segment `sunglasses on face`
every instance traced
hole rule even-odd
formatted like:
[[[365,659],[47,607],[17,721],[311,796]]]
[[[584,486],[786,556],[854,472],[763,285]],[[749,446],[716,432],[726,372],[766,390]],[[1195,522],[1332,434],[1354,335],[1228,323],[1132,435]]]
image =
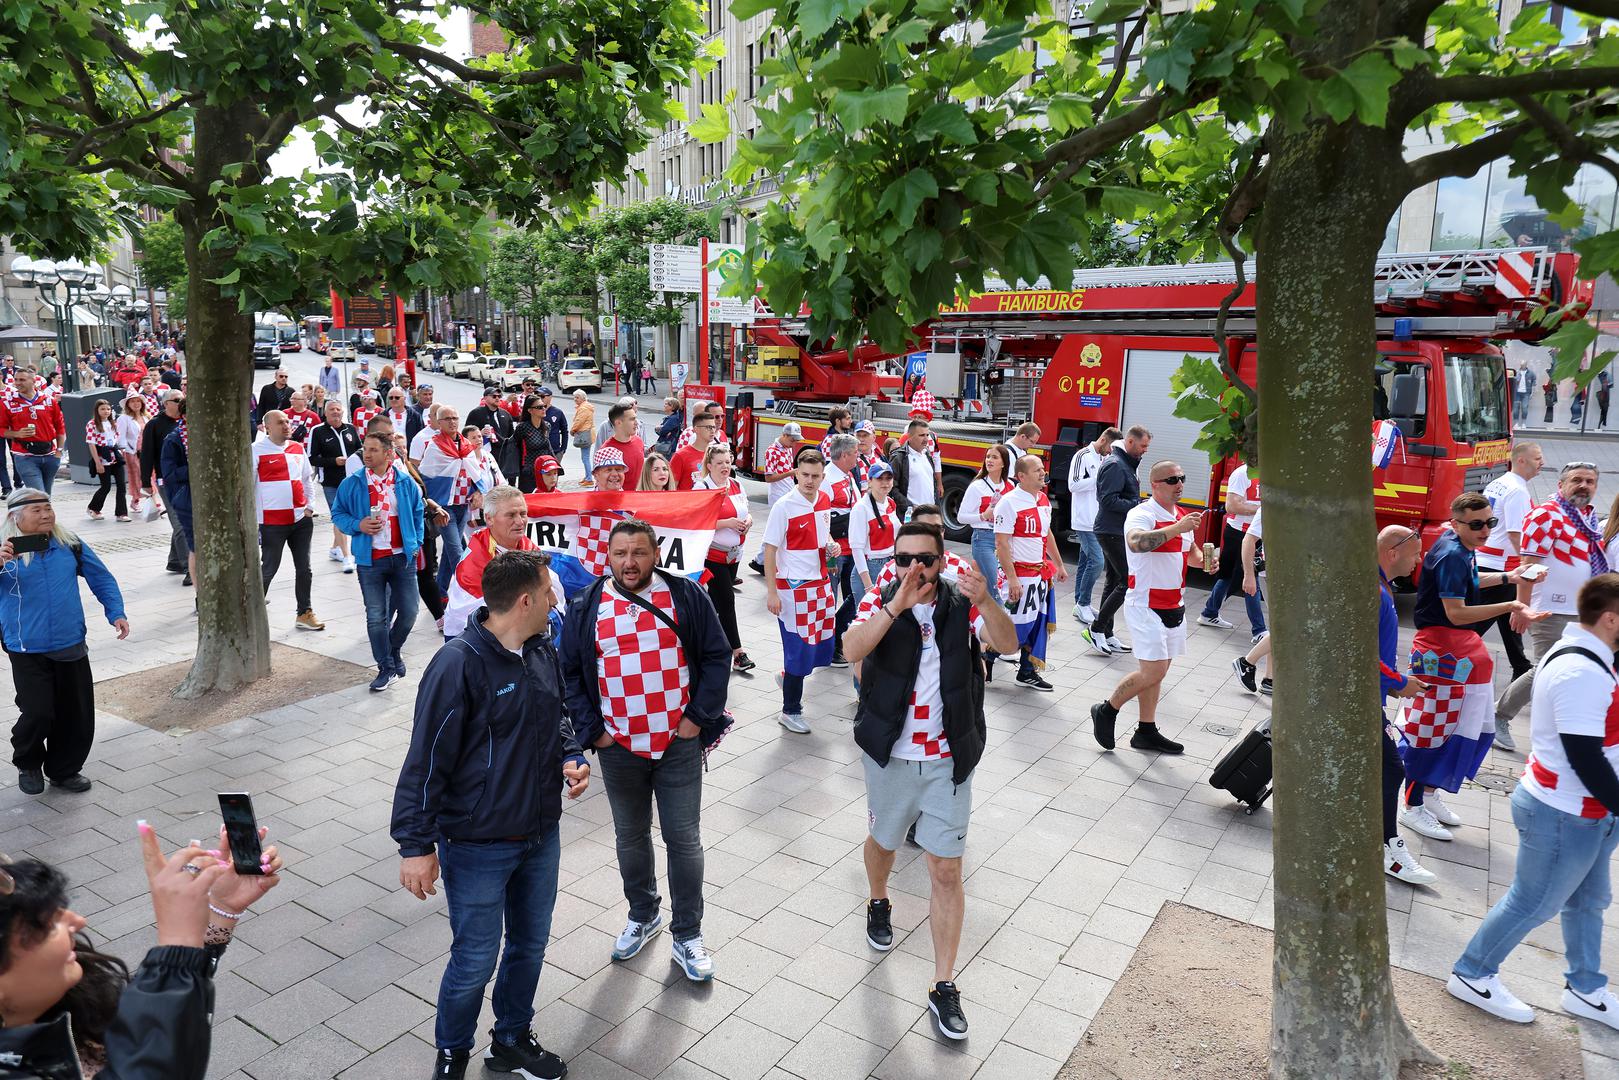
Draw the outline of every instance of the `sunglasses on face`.
[[[1183,474],[1179,475],[1174,475],[1161,478],[1158,482],[1176,486],[1183,485],[1187,479],[1186,475]]]
[[[932,553],[898,553],[894,558],[895,564],[902,569],[907,568],[914,563],[919,563],[925,568],[932,568],[942,556]]]
[[[1494,528],[1498,523],[1498,518],[1492,517],[1487,519],[1483,519],[1464,521],[1457,519],[1453,519],[1457,525],[1463,526],[1475,532]]]

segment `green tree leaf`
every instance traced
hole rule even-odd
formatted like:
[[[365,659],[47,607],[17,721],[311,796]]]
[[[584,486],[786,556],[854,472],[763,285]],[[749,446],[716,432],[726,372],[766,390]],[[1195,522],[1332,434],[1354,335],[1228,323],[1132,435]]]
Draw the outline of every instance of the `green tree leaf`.
[[[840,90],[832,100],[833,113],[849,132],[861,132],[880,121],[896,124],[902,121],[906,114],[909,91],[904,85],[881,90],[864,91],[852,90]]]

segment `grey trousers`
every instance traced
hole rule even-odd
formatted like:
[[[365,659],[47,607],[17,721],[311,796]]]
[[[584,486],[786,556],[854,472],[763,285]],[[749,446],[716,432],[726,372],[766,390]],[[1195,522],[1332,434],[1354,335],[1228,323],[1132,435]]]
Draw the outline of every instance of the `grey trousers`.
[[[1508,724],[1529,701],[1531,696],[1535,669],[1531,668],[1511,682],[1496,703],[1495,709],[1497,729]],[[1529,634],[1537,666],[1561,637],[1567,626],[1574,621],[1575,616],[1562,614],[1551,614],[1544,619],[1529,626]]]

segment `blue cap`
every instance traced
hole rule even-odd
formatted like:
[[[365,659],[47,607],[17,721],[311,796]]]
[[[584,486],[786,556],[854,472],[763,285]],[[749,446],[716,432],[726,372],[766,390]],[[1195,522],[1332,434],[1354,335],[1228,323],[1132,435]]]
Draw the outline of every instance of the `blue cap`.
[[[893,476],[893,469],[887,462],[879,460],[871,465],[868,469],[867,477],[869,481],[885,476]]]
[[[856,424],[854,429],[857,433],[861,431],[875,433],[875,426],[870,420],[863,420]]]
[[[553,396],[553,390],[548,386],[542,385],[538,389],[537,393],[541,396]]]

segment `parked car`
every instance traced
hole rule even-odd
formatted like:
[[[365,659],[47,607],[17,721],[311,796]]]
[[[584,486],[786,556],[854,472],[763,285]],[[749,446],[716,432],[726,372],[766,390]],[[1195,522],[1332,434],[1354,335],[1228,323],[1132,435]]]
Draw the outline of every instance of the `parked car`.
[[[468,352],[456,352],[445,358],[443,365],[443,370],[445,374],[452,377],[465,378],[469,376],[471,367],[479,358],[475,354]]]
[[[444,371],[444,363],[449,357],[453,356],[455,351],[451,346],[441,343],[429,343],[419,347],[415,354],[415,361],[418,367],[431,371],[440,372]]]
[[[492,372],[504,366],[505,362],[505,356],[497,354],[477,355],[469,368],[468,377],[476,383],[488,384],[494,381]]]
[[[557,379],[558,393],[566,394],[581,388],[588,393],[599,393],[602,389],[602,375],[594,359],[590,357],[580,356],[572,356],[563,358]]]
[[[328,344],[327,355],[336,362],[353,361],[357,358],[357,352],[355,342],[349,339],[331,339]]]
[[[493,381],[503,390],[519,390],[524,379],[537,379],[540,375],[537,359],[531,355],[506,356],[504,367],[494,368],[489,377],[489,381]]]

